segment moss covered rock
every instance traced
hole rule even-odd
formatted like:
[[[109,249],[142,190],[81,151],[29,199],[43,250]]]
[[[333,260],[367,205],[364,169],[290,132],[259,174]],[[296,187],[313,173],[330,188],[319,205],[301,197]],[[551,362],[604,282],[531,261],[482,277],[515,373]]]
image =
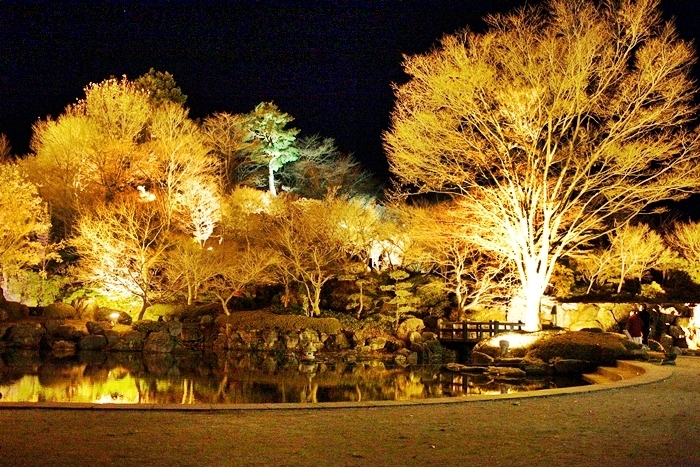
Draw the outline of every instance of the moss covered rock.
[[[72,305],[65,303],[61,302],[57,302],[46,306],[43,311],[43,315],[45,318],[56,319],[75,319],[78,315],[77,310]]]

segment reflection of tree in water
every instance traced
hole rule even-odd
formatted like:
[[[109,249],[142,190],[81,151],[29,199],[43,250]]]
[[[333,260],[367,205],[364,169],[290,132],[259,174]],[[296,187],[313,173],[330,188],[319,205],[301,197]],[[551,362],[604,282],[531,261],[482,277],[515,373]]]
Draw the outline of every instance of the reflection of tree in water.
[[[0,392],[3,396],[0,402],[24,401],[161,404],[312,403],[331,401],[403,400],[476,394],[494,394],[563,386],[549,379],[521,382],[494,380],[487,376],[458,375],[440,372],[439,366],[390,367],[379,361],[365,361],[354,363],[299,362],[296,356],[289,354],[189,354],[182,356],[145,356],[140,353],[128,353],[109,355],[100,353],[96,355],[81,355],[68,358],[41,360],[38,355],[4,355],[0,369]]]

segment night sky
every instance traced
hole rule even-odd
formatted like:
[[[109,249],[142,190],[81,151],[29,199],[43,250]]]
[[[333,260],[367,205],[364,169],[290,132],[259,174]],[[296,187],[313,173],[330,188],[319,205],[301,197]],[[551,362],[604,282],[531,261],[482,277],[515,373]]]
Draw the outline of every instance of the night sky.
[[[454,32],[467,26],[476,31],[485,28],[481,19],[486,13],[507,11],[525,4],[525,0],[343,1],[318,2],[231,2],[237,6],[211,6],[209,2],[177,6],[158,3],[143,5],[115,2],[56,6],[46,3],[0,2],[0,131],[7,134],[17,154],[27,153],[32,125],[38,118],[59,115],[65,106],[83,96],[83,86],[114,76],[137,77],[152,68],[172,73],[188,99],[186,103],[195,119],[220,111],[245,114],[262,101],[273,101],[284,111],[295,117],[293,124],[304,135],[318,134],[335,139],[342,151],[354,154],[371,171],[383,175],[387,169],[381,146],[381,133],[388,128],[393,99],[391,84],[407,80],[401,69],[402,54],[426,53],[443,34]],[[700,34],[700,1],[662,0],[661,6],[666,16],[675,16],[682,38],[696,40]]]

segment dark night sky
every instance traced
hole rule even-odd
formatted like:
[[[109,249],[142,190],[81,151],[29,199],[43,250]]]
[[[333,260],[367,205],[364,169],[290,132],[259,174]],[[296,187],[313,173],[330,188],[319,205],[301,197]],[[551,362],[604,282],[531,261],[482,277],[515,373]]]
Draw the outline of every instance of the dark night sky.
[[[6,133],[18,153],[26,153],[33,123],[39,118],[58,115],[66,105],[83,96],[82,88],[89,83],[124,74],[133,79],[153,68],[171,72],[186,95],[192,117],[200,118],[217,111],[246,113],[261,101],[272,101],[296,119],[294,125],[305,135],[316,134],[335,138],[341,150],[353,153],[370,170],[381,174],[387,170],[381,147],[381,132],[387,129],[394,96],[389,83],[406,80],[401,68],[402,55],[428,51],[444,33],[452,33],[464,27],[481,30],[485,13],[507,11],[524,4],[526,0],[400,1],[232,2],[235,6],[213,6],[208,2],[178,6],[161,3],[142,5],[121,2],[54,5],[47,3],[0,2],[0,132]],[[662,0],[661,6],[667,17],[674,15],[683,38],[698,40],[700,24],[700,1]]]

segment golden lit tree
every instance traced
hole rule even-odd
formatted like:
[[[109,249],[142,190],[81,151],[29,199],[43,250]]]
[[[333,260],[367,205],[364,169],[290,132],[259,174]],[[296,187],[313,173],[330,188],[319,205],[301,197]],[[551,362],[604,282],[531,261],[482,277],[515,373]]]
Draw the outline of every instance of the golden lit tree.
[[[474,224],[472,242],[507,259],[519,278],[522,293],[515,300],[528,330],[539,329],[539,305],[558,259],[614,228],[613,218],[623,223],[657,201],[682,199],[700,187],[700,168],[696,136],[691,125],[696,114],[695,85],[689,73],[696,56],[691,45],[679,39],[672,24],[663,22],[657,0],[605,2],[598,7],[591,1],[550,0],[544,7],[523,8],[511,14],[488,17],[490,29],[482,34],[467,31],[442,38],[440,46],[427,54],[405,57],[404,68],[411,80],[396,88],[397,102],[384,140],[391,169],[403,184],[402,195],[414,192],[448,192],[461,199],[463,219]]]
[[[2,288],[6,290],[8,276],[14,274],[21,268],[36,265],[47,259],[47,255],[51,254],[48,243],[50,225],[49,218],[45,204],[38,194],[37,188],[16,165],[7,163],[0,163],[0,231],[0,272],[2,276]]]
[[[167,250],[172,246],[172,238],[161,199],[143,199],[135,193],[120,198],[114,202],[99,206],[79,220],[77,227],[78,235],[72,241],[80,257],[80,263],[75,275],[86,283],[95,285],[111,295],[125,297],[134,296],[140,299],[142,305],[137,318],[142,319],[146,308],[158,294],[161,288],[161,275]]]
[[[635,279],[641,283],[643,278],[650,270],[663,264],[670,256],[666,245],[660,234],[652,230],[645,224],[630,225],[626,224],[609,235],[611,256],[611,267],[617,277],[618,283],[617,294],[621,292],[626,279]]]
[[[410,241],[405,250],[404,264],[419,264],[420,268],[435,274],[443,279],[446,291],[454,293],[459,320],[463,318],[468,311],[503,301],[513,292],[513,273],[507,268],[508,263],[491,252],[484,250],[471,240],[472,236],[468,230],[471,226],[463,222],[455,205],[448,203],[442,203],[438,205],[424,206],[413,206],[399,205],[395,207],[401,214],[401,219]]]
[[[690,222],[686,223],[678,223],[674,225],[669,234],[664,237],[670,248],[677,252],[679,259],[679,266],[688,273],[691,279],[696,283],[700,283],[700,222]]]
[[[112,199],[121,192],[133,187],[137,183],[135,171],[145,154],[139,147],[145,136],[146,128],[154,112],[146,93],[137,88],[127,78],[106,80],[98,84],[91,84],[85,88],[85,98],[66,108],[63,114],[56,119],[39,120],[34,126],[31,147],[33,154],[22,163],[32,179],[40,188],[40,193],[47,202],[59,236],[69,236],[82,207]]]
[[[265,228],[270,249],[277,252],[278,258],[275,264],[283,279],[290,283],[297,282],[303,290],[304,300],[303,304],[305,312],[308,316],[320,315],[321,290],[326,283],[343,272],[348,257],[343,249],[345,234],[343,226],[338,222],[338,217],[334,210],[336,206],[332,202],[317,200],[301,200],[294,202],[289,202],[284,213],[271,217]]]

